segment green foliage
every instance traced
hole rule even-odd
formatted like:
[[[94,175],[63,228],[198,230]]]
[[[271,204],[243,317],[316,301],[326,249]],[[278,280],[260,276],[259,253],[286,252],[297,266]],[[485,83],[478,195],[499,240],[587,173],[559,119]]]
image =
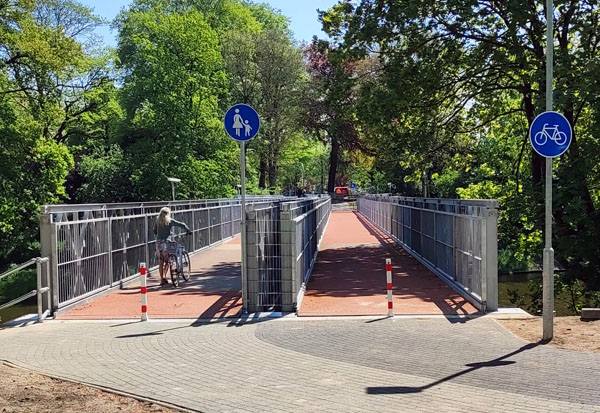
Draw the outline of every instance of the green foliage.
[[[120,146],[114,145],[105,150],[102,148],[98,148],[89,154],[84,156],[78,167],[78,171],[84,182],[77,191],[77,198],[83,202],[96,203],[124,201],[129,199],[130,184],[129,177],[130,173],[129,162]]]
[[[136,196],[142,199],[163,199],[170,189],[165,177],[176,176],[183,180],[178,189],[179,193],[192,197],[204,197],[211,194],[228,192],[226,188],[214,188],[215,180],[211,178],[213,171],[221,168],[210,161],[219,151],[234,146],[223,134],[218,105],[219,99],[226,91],[226,76],[222,69],[222,60],[217,35],[198,11],[193,9],[180,13],[165,14],[160,9],[151,9],[141,12],[129,12],[124,15],[120,28],[118,53],[120,66],[126,73],[121,99],[126,112],[125,132],[119,143],[126,151],[131,164],[131,181],[137,190]],[[201,169],[201,165],[209,166],[210,170],[198,176],[192,176]],[[209,179],[205,184],[197,182],[202,178]]]
[[[544,160],[530,148],[527,131],[536,114],[545,109],[545,17],[542,7],[524,7],[521,2],[496,2],[461,0],[441,2],[415,2],[408,0],[374,2],[365,0],[358,2],[341,1],[337,6],[321,14],[324,29],[332,35],[339,58],[357,64],[370,60],[370,69],[363,77],[336,83],[336,87],[356,96],[355,112],[359,124],[375,154],[374,169],[399,188],[400,194],[411,195],[428,187],[430,196],[498,199],[501,207],[499,221],[500,260],[503,270],[536,268],[541,260],[544,215],[543,204]],[[563,3],[554,11],[556,47],[554,66],[554,109],[565,114],[574,130],[574,142],[567,154],[554,162],[554,215],[556,223],[553,241],[557,259],[571,281],[582,280],[590,291],[600,286],[600,221],[599,149],[600,102],[597,98],[599,49],[595,47],[600,26],[596,11],[581,2]],[[429,182],[421,184],[424,174]]]
[[[27,270],[23,270],[8,276],[0,280],[0,303],[4,303],[20,297],[25,294],[28,293],[37,288],[37,274],[35,269],[29,269]]]

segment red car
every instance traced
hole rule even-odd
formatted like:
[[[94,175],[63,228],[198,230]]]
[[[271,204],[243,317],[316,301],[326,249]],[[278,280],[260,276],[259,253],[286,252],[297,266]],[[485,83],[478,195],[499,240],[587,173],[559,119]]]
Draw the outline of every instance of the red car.
[[[334,192],[336,195],[340,195],[345,197],[348,196],[349,196],[350,190],[350,188],[346,186],[342,186],[340,187],[336,187],[334,188]]]

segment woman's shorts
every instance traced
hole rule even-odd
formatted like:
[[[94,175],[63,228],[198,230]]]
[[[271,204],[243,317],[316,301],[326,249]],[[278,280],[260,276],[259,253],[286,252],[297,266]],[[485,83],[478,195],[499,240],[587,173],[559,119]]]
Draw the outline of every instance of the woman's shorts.
[[[156,252],[158,257],[165,261],[168,259],[168,243],[166,242],[156,242]]]

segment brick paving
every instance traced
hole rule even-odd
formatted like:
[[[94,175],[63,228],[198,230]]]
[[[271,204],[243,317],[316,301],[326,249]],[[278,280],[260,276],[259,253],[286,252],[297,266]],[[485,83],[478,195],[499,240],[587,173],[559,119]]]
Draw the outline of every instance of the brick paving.
[[[428,412],[600,412],[600,355],[581,353],[528,344],[501,328],[494,320],[485,317],[454,324],[445,319],[336,319],[324,320],[301,318],[282,319],[243,324],[237,320],[208,324],[169,322],[130,323],[122,322],[54,321],[28,327],[0,330],[0,358],[37,371],[102,386],[204,412],[390,412],[405,411]]]
[[[385,258],[391,258],[393,271],[394,301],[394,313],[398,315],[430,314],[469,315],[478,312],[474,307],[439,278],[412,257],[383,233],[371,224],[356,211],[333,211],[299,312],[301,316],[378,315],[383,315],[387,313]]]
[[[158,270],[154,270],[148,280],[148,313],[150,318],[170,319],[201,318],[205,319],[235,317],[241,309],[241,253],[240,238],[236,237],[226,243],[191,256],[192,275],[189,281],[181,284],[177,289],[170,285],[159,287],[160,278]],[[58,319],[88,319],[92,320],[113,319],[134,319],[140,317],[140,295],[139,282],[135,281],[124,288],[98,298],[60,314]],[[170,281],[170,276],[166,278]]]

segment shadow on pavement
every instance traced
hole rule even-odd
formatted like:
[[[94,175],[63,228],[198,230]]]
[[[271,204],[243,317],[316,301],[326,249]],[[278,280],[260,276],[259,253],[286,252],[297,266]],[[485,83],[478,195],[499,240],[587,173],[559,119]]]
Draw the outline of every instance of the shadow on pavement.
[[[385,271],[385,258],[392,258],[395,311],[400,305],[401,313],[396,310],[396,314],[436,314],[436,311],[427,312],[428,303],[432,304],[452,323],[462,323],[481,315],[470,303],[451,288],[446,283],[411,256],[392,240],[374,227],[357,212],[354,212],[359,222],[380,243],[376,244],[363,244],[338,247],[324,248],[320,251],[312,276],[309,282],[305,297],[324,298],[343,298],[380,296],[386,294]],[[311,311],[318,312],[318,309],[308,308],[306,300],[300,315],[314,315]],[[351,306],[356,304],[344,304],[338,300],[341,305]]]
[[[413,283],[410,283],[408,287],[416,293],[413,296],[427,302],[432,302],[442,311],[444,315],[471,315],[471,317],[448,317],[448,321],[455,323],[464,323],[471,319],[476,318],[482,315],[480,312],[469,311],[464,309],[465,306],[471,307],[470,303],[456,292],[436,275],[420,263],[391,238],[377,228],[358,212],[354,212],[360,223],[387,249],[393,251],[396,256],[399,260],[400,269],[405,269],[405,273],[400,275],[416,276]],[[450,294],[434,296],[437,288],[448,291]],[[418,285],[426,285],[428,286],[419,290]],[[434,293],[430,295],[426,292]],[[394,260],[392,262],[394,268]]]
[[[459,372],[443,378],[424,386],[415,387],[399,386],[366,387],[366,394],[377,395],[402,394],[418,393],[433,387],[479,369],[491,367],[499,367],[517,363],[514,361],[504,360],[522,352],[533,349],[542,344],[544,344],[542,341],[537,343],[529,343],[510,353],[487,362],[471,363],[466,365],[468,369]]]

